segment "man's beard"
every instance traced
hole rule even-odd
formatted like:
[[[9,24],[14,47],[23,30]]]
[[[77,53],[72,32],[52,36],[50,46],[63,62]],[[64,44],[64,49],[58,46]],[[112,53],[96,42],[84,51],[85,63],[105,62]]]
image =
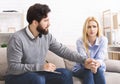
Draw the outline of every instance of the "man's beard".
[[[44,29],[39,25],[38,24],[37,30],[39,33],[39,37],[42,37],[42,34],[47,35],[49,31],[47,30],[49,29]]]

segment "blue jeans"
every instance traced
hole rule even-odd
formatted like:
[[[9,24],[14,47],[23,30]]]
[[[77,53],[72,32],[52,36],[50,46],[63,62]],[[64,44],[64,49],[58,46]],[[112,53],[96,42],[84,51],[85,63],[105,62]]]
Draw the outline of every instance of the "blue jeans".
[[[55,73],[51,73],[39,71],[37,72],[29,72],[19,75],[10,75],[6,76],[5,83],[6,84],[73,84],[72,75],[72,74],[69,70],[61,68],[60,68],[55,71],[61,72],[61,74]]]
[[[97,72],[95,75],[92,71],[91,73],[91,70],[87,69],[82,69],[76,72],[73,72],[73,74],[74,76],[79,78],[82,79],[83,79],[83,84],[106,84],[104,75],[104,71],[100,68],[98,68]]]

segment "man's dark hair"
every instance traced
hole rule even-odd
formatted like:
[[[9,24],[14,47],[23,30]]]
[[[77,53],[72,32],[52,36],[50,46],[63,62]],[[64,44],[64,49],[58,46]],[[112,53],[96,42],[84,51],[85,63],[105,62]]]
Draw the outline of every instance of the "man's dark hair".
[[[35,20],[39,22],[40,22],[42,18],[46,18],[48,13],[51,11],[50,8],[46,5],[45,4],[41,4],[37,3],[38,4],[35,4],[31,6],[30,7],[27,12],[27,20],[30,25],[34,19]]]

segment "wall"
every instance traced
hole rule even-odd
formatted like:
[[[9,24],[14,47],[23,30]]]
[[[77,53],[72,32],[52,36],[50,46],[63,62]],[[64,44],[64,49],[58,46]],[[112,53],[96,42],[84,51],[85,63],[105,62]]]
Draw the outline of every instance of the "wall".
[[[50,17],[51,24],[50,29],[50,31],[54,36],[59,41],[65,44],[70,45],[70,44],[75,45],[75,43],[78,37],[80,37],[82,34],[82,27],[85,19],[89,16],[93,16],[97,17],[100,22],[102,22],[102,11],[106,10],[107,9],[116,10],[118,11],[120,7],[119,3],[118,5],[118,0],[4,0],[0,2],[0,11],[5,10],[12,9],[12,10],[14,9],[25,13],[23,14],[26,15],[26,12],[29,6],[34,4],[35,3],[44,3],[49,5],[52,11],[51,10]],[[24,22],[26,27],[27,24],[26,19],[26,17]]]

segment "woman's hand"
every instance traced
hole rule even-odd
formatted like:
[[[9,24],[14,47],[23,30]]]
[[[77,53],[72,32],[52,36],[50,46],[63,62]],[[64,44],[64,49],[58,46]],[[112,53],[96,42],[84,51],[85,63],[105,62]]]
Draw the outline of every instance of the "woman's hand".
[[[87,60],[86,58],[85,65],[84,64],[85,68],[89,69],[94,73],[96,73],[98,68],[99,66],[100,68],[100,64],[99,61],[96,60],[91,58],[88,58]]]
[[[95,60],[95,62],[94,62],[92,67],[91,65],[91,71],[94,73],[96,73],[98,68],[100,67],[100,65],[99,61]]]
[[[91,69],[91,66],[92,68],[95,64],[95,60],[91,58],[89,58],[85,60],[85,65],[84,63],[85,68],[90,69]]]

